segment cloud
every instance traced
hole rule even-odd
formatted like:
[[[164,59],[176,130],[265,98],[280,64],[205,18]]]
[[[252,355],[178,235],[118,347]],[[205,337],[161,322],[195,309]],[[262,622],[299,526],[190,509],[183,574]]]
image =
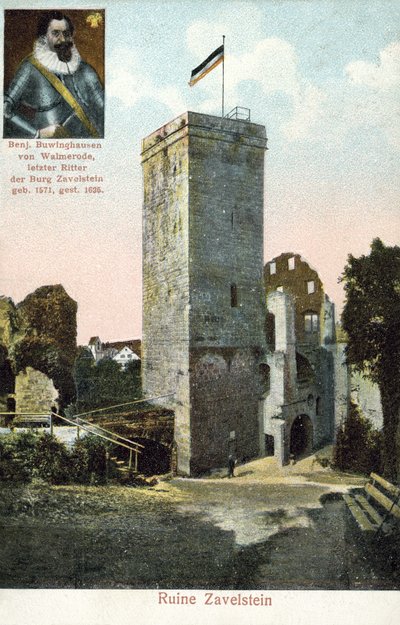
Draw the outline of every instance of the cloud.
[[[210,52],[222,43],[222,36],[226,35],[226,49],[228,53],[233,48],[239,52],[244,52],[262,38],[263,11],[256,5],[250,2],[232,2],[226,3],[215,3],[215,14],[213,20],[199,19],[190,24],[186,32],[186,41],[188,50],[200,61],[207,57]]]
[[[400,82],[400,42],[392,42],[379,52],[379,62],[372,63],[359,58],[346,65],[342,79],[336,79],[317,84],[304,73],[300,66],[296,50],[290,42],[277,37],[262,37],[262,14],[252,3],[223,16],[220,12],[215,20],[198,20],[190,25],[187,31],[187,46],[200,63],[219,42],[223,32],[227,37],[225,83],[226,102],[239,102],[241,93],[251,93],[251,87],[245,87],[251,80],[255,83],[252,93],[256,95],[258,87],[258,98],[280,92],[287,96],[284,113],[280,128],[283,137],[290,142],[305,140],[322,143],[337,149],[354,130],[383,134],[389,144],[396,149],[400,149],[400,103],[398,89]],[[219,76],[210,75],[196,87],[197,108],[205,112],[214,113],[219,110],[220,97]]]
[[[286,100],[280,111],[280,131],[287,142],[307,141],[323,143],[335,149],[343,143],[349,134],[358,129],[382,133],[393,148],[400,149],[400,106],[398,92],[400,81],[400,42],[392,42],[379,52],[379,62],[373,63],[358,58],[344,66],[343,77],[317,85],[304,74],[301,68],[295,47],[288,41],[278,37],[262,37],[261,27],[262,15],[257,7],[249,3],[232,4],[238,10],[227,12],[221,10],[215,20],[198,20],[189,25],[186,34],[187,47],[193,56],[193,67],[205,59],[208,54],[220,44],[222,35],[226,34],[225,91],[225,103],[239,104],[245,93],[246,102],[257,97],[257,106],[262,109],[262,99],[277,93],[285,94]],[[109,63],[109,76],[108,95],[118,99],[127,107],[133,107],[141,100],[150,99],[163,104],[174,117],[189,108],[211,114],[218,114],[221,106],[221,73],[219,69],[211,73],[190,91],[185,84],[162,84],[162,77],[152,75],[141,56],[141,51],[120,46],[113,49]]]
[[[318,132],[318,123],[324,113],[325,104],[327,100],[327,96],[325,92],[310,84],[306,84],[303,88],[293,95],[293,113],[290,119],[282,128],[283,133],[288,140],[293,141],[307,138],[313,133]]]
[[[226,54],[225,90],[226,94],[226,101],[238,102],[241,85],[247,81],[255,81],[265,96],[280,92],[288,96],[291,110],[291,120],[281,128],[287,140],[293,141],[307,137],[322,113],[322,108],[326,98],[324,92],[303,78],[299,72],[297,55],[295,49],[288,41],[275,37],[261,39],[253,44],[253,48],[241,54]],[[219,90],[217,86],[215,77],[208,76],[206,80],[199,84],[205,97],[197,104],[202,112],[212,112],[219,109]],[[191,46],[198,51],[202,42],[203,55],[205,58],[204,43],[207,32],[220,30],[220,26],[216,26],[203,20],[190,27],[188,31],[188,41],[192,32],[196,33],[195,46],[191,41]]]
[[[393,42],[379,53],[380,62],[377,64],[370,63],[360,60],[354,61],[348,64],[345,69],[345,73],[349,81],[355,84],[365,85],[372,88],[383,89],[387,89],[400,85],[400,42]]]
[[[111,77],[108,84],[107,91],[108,96],[118,99],[127,107],[134,107],[140,100],[147,99],[152,99],[163,104],[170,110],[173,115],[179,114],[186,110],[186,104],[179,91],[175,86],[168,86],[159,87],[145,74],[140,61],[140,53],[134,49],[126,47],[115,47],[111,53],[108,68],[108,72]]]
[[[328,116],[332,119],[336,112],[336,135],[339,139],[352,129],[362,129],[377,130],[384,135],[389,145],[398,150],[400,149],[400,103],[399,96],[400,74],[400,42],[392,42],[379,53],[379,63],[375,64],[360,60],[351,61],[344,69],[344,75],[346,79],[340,86],[340,91],[329,93],[329,104],[326,109],[325,116],[321,121],[326,125]],[[342,115],[337,116],[339,109]]]
[[[252,51],[241,56],[236,59],[237,67],[240,69],[237,75],[238,80],[246,80],[251,79],[259,81],[265,93],[271,93],[277,91],[281,91],[290,95],[295,94],[300,88],[297,69],[297,59],[295,51],[292,45],[286,41],[278,38],[269,38],[261,40],[257,43]]]

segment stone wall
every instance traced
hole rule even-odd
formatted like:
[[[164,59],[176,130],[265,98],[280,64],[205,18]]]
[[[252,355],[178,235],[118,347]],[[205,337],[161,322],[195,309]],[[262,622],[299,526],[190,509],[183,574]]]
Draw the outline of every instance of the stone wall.
[[[380,392],[378,386],[358,373],[353,372],[351,375],[351,398],[360,408],[363,413],[371,422],[376,429],[382,429],[383,425],[383,416]]]
[[[30,367],[27,367],[26,370],[19,373],[16,378],[15,388],[16,412],[35,413],[49,413],[53,406],[57,407],[58,393],[54,386],[53,382],[45,374]]]
[[[262,271],[263,263],[263,167],[266,142],[263,126],[188,112],[146,138],[142,145],[144,185],[143,230],[143,379],[145,395],[156,395],[175,391],[175,430],[179,471],[193,473],[225,464],[228,450],[234,446],[240,455],[252,456],[258,453],[260,438],[257,386],[257,363],[265,344],[264,335],[265,303]]]
[[[13,332],[16,330],[13,327],[13,316],[15,319],[16,313],[16,309],[11,299],[0,295],[0,343],[4,345],[7,348],[9,348],[12,342],[13,338]]]
[[[274,291],[281,287],[292,296],[295,306],[295,329],[296,339],[298,344],[304,343],[317,345],[321,344],[321,338],[324,334],[324,292],[322,283],[317,272],[298,254],[284,253],[265,264],[264,275],[267,293]],[[305,332],[304,314],[312,312],[317,313],[319,321],[318,331],[309,333]],[[307,282],[314,282],[314,293],[308,293]],[[272,272],[271,265],[275,265],[275,272]]]
[[[154,397],[176,392],[175,397],[162,400],[164,404],[175,406],[177,429],[177,444],[182,458],[186,458],[184,470],[189,471],[190,446],[191,438],[186,416],[190,405],[188,374],[189,370],[189,253],[188,245],[189,229],[188,195],[189,191],[187,117],[182,117],[144,139],[142,146],[143,183],[144,189],[143,216],[143,323],[142,346],[142,376],[144,397]]]
[[[270,292],[267,297],[268,312],[272,315],[274,325],[275,347],[274,351],[268,354],[267,362],[270,367],[271,382],[269,391],[264,395],[264,433],[274,438],[274,453],[280,463],[289,461],[291,442],[294,436],[294,424],[300,419],[309,424],[307,452],[333,440],[334,424],[334,359],[329,351],[317,343],[297,343],[295,332],[295,298],[287,292]]]

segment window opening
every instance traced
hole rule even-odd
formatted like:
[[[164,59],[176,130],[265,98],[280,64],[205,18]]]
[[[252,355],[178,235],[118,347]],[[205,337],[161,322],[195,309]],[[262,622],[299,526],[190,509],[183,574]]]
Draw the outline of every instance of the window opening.
[[[231,284],[231,307],[238,307],[238,294],[237,285],[235,284]]]
[[[319,328],[319,318],[317,314],[315,313],[306,313],[304,316],[304,328],[306,333],[314,333],[318,332]]]

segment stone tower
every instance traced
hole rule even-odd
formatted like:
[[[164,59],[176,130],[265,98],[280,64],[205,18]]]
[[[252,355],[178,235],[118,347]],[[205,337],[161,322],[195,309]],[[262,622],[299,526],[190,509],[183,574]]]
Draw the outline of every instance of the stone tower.
[[[258,372],[260,359],[265,349],[265,296],[263,282],[263,185],[266,136],[264,127],[252,123],[187,112],[144,139],[142,143],[142,161],[144,182],[143,231],[143,385],[145,396],[152,397],[175,393],[171,400],[175,413],[175,437],[178,459],[178,472],[191,475],[227,464],[228,454],[233,453],[240,459],[259,455],[263,439],[262,416],[259,409],[260,385]]]

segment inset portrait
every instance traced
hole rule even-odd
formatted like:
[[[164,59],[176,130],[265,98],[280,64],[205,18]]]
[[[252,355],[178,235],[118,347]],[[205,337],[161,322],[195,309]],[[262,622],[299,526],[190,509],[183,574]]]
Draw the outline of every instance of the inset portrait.
[[[104,138],[104,44],[105,10],[53,10],[49,11],[29,10],[5,10],[4,88],[4,138]]]

